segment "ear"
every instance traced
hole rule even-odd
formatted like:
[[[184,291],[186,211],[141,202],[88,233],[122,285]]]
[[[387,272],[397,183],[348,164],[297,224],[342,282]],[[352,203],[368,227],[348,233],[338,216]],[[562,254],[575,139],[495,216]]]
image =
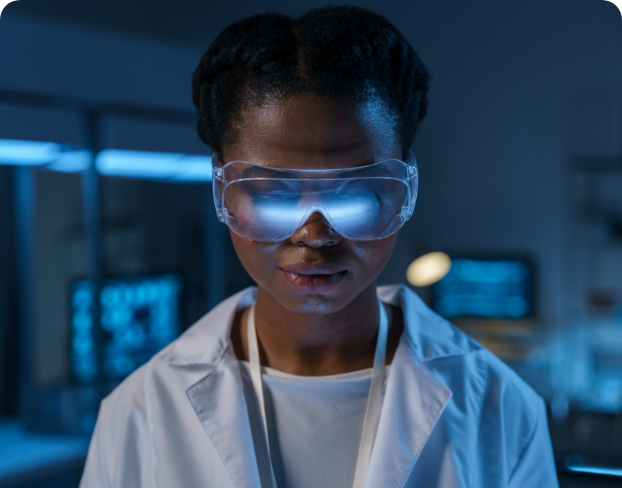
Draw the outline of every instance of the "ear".
[[[221,154],[213,150],[212,155],[212,166],[215,167],[222,167],[223,165],[223,159]]]

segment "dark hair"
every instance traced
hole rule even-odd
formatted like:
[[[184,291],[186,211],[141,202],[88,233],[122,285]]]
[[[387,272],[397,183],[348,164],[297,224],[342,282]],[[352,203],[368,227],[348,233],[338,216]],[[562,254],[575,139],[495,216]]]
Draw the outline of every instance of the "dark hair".
[[[342,98],[358,104],[377,97],[384,103],[395,123],[396,133],[405,153],[411,147],[419,123],[426,115],[429,73],[413,48],[390,22],[380,15],[362,8],[346,6],[334,6],[313,10],[297,19],[281,14],[260,14],[239,21],[224,29],[202,57],[193,77],[193,101],[198,111],[197,131],[200,138],[216,152],[221,153],[223,143],[230,137],[243,108],[256,104],[260,104],[268,98],[296,92],[309,92],[329,97]]]

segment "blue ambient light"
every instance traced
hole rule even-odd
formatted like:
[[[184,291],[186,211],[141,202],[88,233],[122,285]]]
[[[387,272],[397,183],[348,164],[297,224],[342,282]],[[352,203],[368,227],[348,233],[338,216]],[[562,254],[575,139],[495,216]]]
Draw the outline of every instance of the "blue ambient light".
[[[96,346],[93,325],[93,284],[89,281],[80,281],[72,287],[72,339],[71,343],[73,376],[80,382],[89,382],[98,375],[98,354],[100,358],[103,377],[110,379],[121,379],[149,360],[154,354],[174,340],[179,332],[179,309],[182,283],[180,278],[174,274],[147,277],[106,280],[103,285],[99,296],[102,334],[100,353]]]
[[[106,149],[96,155],[95,166],[101,175],[174,181],[201,182],[212,182],[212,162],[210,156],[158,152]],[[72,173],[84,171],[89,168],[93,156],[90,151],[71,148],[58,143],[0,139],[0,164],[19,166],[43,166],[49,170]]]
[[[57,159],[61,153],[61,146],[55,143],[0,139],[0,164],[11,165],[22,165],[29,166],[42,165],[50,163]]]
[[[92,153],[86,150],[68,150],[62,152],[57,159],[45,166],[47,169],[60,172],[71,173],[75,173],[84,171],[88,169],[91,163]]]
[[[567,470],[573,472],[578,472],[582,473],[604,475],[611,476],[622,477],[622,467],[614,467],[596,466],[586,465],[582,456],[578,455],[571,455],[566,458],[565,465]]]
[[[96,167],[99,173],[109,176],[115,176],[180,181],[212,181],[212,162],[209,156],[190,155],[170,153],[108,149],[98,153],[95,162]]]
[[[524,260],[495,260],[453,259],[451,268],[446,276],[434,285],[433,293],[434,307],[438,312],[446,317],[476,316],[492,318],[523,318],[529,316],[532,312],[532,304],[531,269]]]
[[[61,172],[76,172],[83,171],[88,168],[92,156],[89,151],[81,150],[75,150],[59,144],[47,142],[27,141],[0,139],[0,164],[4,165],[25,166],[44,166],[48,169]]]
[[[605,468],[601,467],[581,466],[571,466],[567,468],[569,471],[585,473],[594,474],[606,475],[613,476],[622,477],[622,468]]]

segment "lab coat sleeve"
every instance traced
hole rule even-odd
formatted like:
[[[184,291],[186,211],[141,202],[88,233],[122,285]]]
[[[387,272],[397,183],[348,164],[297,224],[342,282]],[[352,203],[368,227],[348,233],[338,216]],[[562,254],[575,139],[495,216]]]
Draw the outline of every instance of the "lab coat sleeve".
[[[105,468],[105,462],[103,458],[105,451],[103,444],[102,426],[100,421],[102,417],[99,417],[93,435],[91,439],[85,466],[80,483],[79,488],[109,488],[110,484],[107,479],[107,471]]]
[[[536,425],[529,441],[523,450],[514,469],[512,470],[508,484],[508,488],[523,488],[527,487],[550,488],[558,488],[558,482],[549,432],[545,406],[543,401],[540,399],[540,406]]]
[[[92,437],[82,478],[80,488],[139,488],[151,485],[153,470],[153,448],[150,437],[143,377],[146,367],[142,367],[129,377],[102,401],[94,433]]]

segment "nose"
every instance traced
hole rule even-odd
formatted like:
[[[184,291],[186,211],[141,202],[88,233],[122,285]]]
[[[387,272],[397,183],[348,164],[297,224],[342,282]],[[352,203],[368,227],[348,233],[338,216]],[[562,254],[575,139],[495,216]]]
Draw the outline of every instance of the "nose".
[[[313,248],[320,248],[326,246],[333,246],[339,243],[342,238],[329,224],[321,212],[316,212],[309,216],[305,223],[292,234],[290,241],[294,244],[300,246],[307,246]]]

